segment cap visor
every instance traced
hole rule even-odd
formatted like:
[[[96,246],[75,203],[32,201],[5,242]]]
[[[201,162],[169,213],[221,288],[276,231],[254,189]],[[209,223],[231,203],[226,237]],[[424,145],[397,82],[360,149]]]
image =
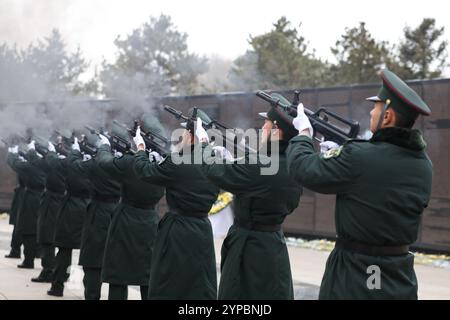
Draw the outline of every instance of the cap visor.
[[[378,102],[384,101],[377,96],[373,96],[371,97],[366,98],[367,101]]]

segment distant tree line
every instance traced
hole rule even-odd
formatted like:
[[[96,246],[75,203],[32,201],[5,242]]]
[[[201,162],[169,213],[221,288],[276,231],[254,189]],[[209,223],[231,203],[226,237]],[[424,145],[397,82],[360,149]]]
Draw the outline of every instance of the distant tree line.
[[[277,20],[269,32],[249,38],[249,48],[246,53],[231,62],[227,68],[218,68],[219,72],[214,79],[207,76],[209,67],[218,63],[190,51],[187,44],[187,34],[178,30],[169,16],[150,17],[148,21],[125,37],[115,38],[116,58],[113,62],[103,61],[89,81],[80,81],[80,76],[88,70],[89,64],[83,56],[79,48],[73,53],[69,53],[60,33],[56,29],[47,37],[22,50],[0,43],[0,102],[11,100],[27,100],[53,97],[67,94],[146,99],[153,96],[168,95],[184,95],[225,91],[268,89],[282,89],[370,83],[378,81],[377,72],[386,66],[405,79],[427,79],[440,77],[447,66],[447,50],[448,42],[444,39],[444,27],[437,26],[435,19],[426,18],[416,27],[405,27],[401,41],[394,45],[374,39],[363,21],[353,28],[347,28],[331,49],[335,61],[331,62],[319,58],[301,33],[301,25],[295,28],[284,16]]]
[[[425,18],[417,28],[405,27],[402,40],[396,45],[391,45],[385,41],[377,41],[368,31],[364,22],[355,27],[345,29],[344,33],[331,49],[336,61],[332,63],[318,58],[313,50],[308,50],[308,43],[300,34],[300,28],[294,28],[285,17],[281,17],[277,22],[273,24],[273,29],[268,33],[250,38],[249,43],[251,48],[242,56],[235,60],[230,75],[234,80],[244,79],[249,89],[265,88],[278,89],[371,83],[378,81],[377,72],[383,68],[387,67],[405,79],[429,79],[441,76],[446,65],[448,41],[442,40],[445,28],[436,26],[435,19]]]

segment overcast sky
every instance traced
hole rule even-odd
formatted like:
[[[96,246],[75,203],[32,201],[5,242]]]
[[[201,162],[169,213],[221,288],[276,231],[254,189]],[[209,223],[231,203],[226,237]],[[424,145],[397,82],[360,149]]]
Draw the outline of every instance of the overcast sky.
[[[374,1],[358,0],[341,0],[337,1],[325,0],[275,0],[269,1],[261,0],[110,0],[0,0],[0,43],[5,42],[25,45],[39,37],[47,35],[52,28],[59,28],[71,49],[79,45],[86,57],[94,63],[98,63],[104,57],[110,61],[114,56],[113,40],[119,35],[126,35],[146,21],[150,15],[157,16],[163,13],[171,16],[179,30],[189,34],[188,43],[191,50],[200,54],[211,55],[216,54],[228,59],[232,59],[245,52],[249,35],[257,35],[270,30],[274,21],[284,14],[295,26],[302,22],[302,33],[316,51],[317,55],[326,59],[331,59],[330,48],[344,31],[345,27],[353,27],[363,20],[376,39],[387,40],[394,44],[401,37],[403,28],[407,25],[417,26],[424,17],[436,18],[438,26],[445,26],[446,30],[445,38],[450,39],[450,2],[446,0],[378,0]]]

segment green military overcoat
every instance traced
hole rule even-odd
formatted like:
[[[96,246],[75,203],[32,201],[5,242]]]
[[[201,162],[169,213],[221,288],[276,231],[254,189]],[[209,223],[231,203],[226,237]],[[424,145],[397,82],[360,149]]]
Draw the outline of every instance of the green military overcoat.
[[[53,244],[56,225],[56,219],[64,197],[65,191],[65,174],[57,170],[50,165],[50,161],[47,161],[48,154],[41,158],[34,159],[33,164],[46,173],[45,184],[45,191],[42,195],[39,207],[37,222],[37,243],[42,244]]]
[[[39,168],[32,164],[33,162],[38,156],[35,150],[28,151],[26,156],[28,160],[23,162],[17,154],[8,153],[8,164],[18,173],[26,176],[25,182],[26,188],[24,192],[22,204],[19,208],[16,223],[17,233],[24,235],[36,235],[37,231],[37,222],[38,210],[42,192],[44,191],[45,177],[45,173]]]
[[[235,223],[230,229],[224,241],[221,254],[221,276],[219,288],[219,299],[293,299],[293,285],[289,258],[283,231],[256,231],[247,225],[254,223],[265,226],[272,225],[281,225],[287,215],[291,213],[298,205],[302,191],[301,186],[290,177],[287,171],[285,151],[288,143],[280,140],[278,160],[272,156],[273,162],[278,161],[279,167],[275,174],[267,175],[261,173],[261,169],[268,166],[259,161],[254,164],[244,163],[223,164],[219,163],[202,166],[206,176],[219,187],[235,195],[234,208]]]
[[[421,216],[430,199],[432,176],[432,164],[425,151],[425,143],[419,131],[400,128],[386,128],[377,131],[370,141],[350,141],[340,148],[323,154],[315,153],[312,141],[309,137],[301,136],[293,138],[288,149],[288,161],[290,174],[307,188],[317,192],[336,195],[335,223],[338,238],[373,246],[391,246],[408,245],[414,243],[417,239]],[[410,253],[396,256],[374,256],[335,247],[328,259],[320,290],[320,299],[417,299],[417,281],[414,269],[414,255]],[[380,279],[378,287],[377,280],[374,276]]]
[[[149,280],[153,246],[155,241],[159,216],[155,207],[164,195],[164,188],[138,179],[133,169],[134,156],[129,154],[118,157],[112,156],[109,145],[104,145],[97,149],[96,160],[99,166],[112,177],[121,183],[121,203],[116,207],[107,237],[102,270],[102,281],[113,284],[124,285],[133,285],[148,286]]]
[[[166,187],[166,198],[169,209],[158,225],[158,233],[155,243],[152,260],[149,287],[149,299],[217,299],[217,281],[215,256],[212,229],[211,224],[207,216],[219,193],[219,189],[209,182],[201,171],[201,165],[187,164],[174,164],[170,155],[159,164],[150,162],[144,151],[139,151],[135,156],[134,170],[139,178],[145,181]]]
[[[11,204],[11,208],[9,213],[10,215],[9,220],[9,224],[11,225],[15,225],[16,223],[18,212],[23,201],[23,197],[25,189],[25,177],[21,176],[20,174],[16,173],[17,177],[17,185],[14,191],[13,199]]]
[[[84,267],[91,268],[101,268],[102,266],[107,234],[114,211],[120,198],[120,184],[99,167],[95,157],[87,161],[83,161],[83,156],[78,150],[72,150],[68,157],[72,170],[77,173],[89,178],[92,186],[92,199],[87,208],[87,214],[83,226],[79,264]]]
[[[54,246],[72,249],[79,249],[81,242],[81,236],[83,224],[86,216],[87,206],[90,201],[91,186],[89,180],[75,172],[69,165],[68,159],[59,159],[55,152],[48,152],[46,160],[53,169],[64,175],[66,192],[56,218],[54,240]]]

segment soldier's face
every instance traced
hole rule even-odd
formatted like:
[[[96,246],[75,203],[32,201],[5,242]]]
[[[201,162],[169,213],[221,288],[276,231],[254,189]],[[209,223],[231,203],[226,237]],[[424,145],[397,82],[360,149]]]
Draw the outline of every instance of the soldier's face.
[[[375,104],[374,102],[373,108],[370,113],[371,118],[370,119],[370,129],[372,133],[375,133],[376,129],[377,131],[377,127],[379,120],[379,118],[382,112],[384,107],[384,103],[382,102],[376,102]]]
[[[266,144],[271,134],[271,130],[273,126],[273,122],[269,120],[266,119],[263,126],[262,127],[261,144]]]

